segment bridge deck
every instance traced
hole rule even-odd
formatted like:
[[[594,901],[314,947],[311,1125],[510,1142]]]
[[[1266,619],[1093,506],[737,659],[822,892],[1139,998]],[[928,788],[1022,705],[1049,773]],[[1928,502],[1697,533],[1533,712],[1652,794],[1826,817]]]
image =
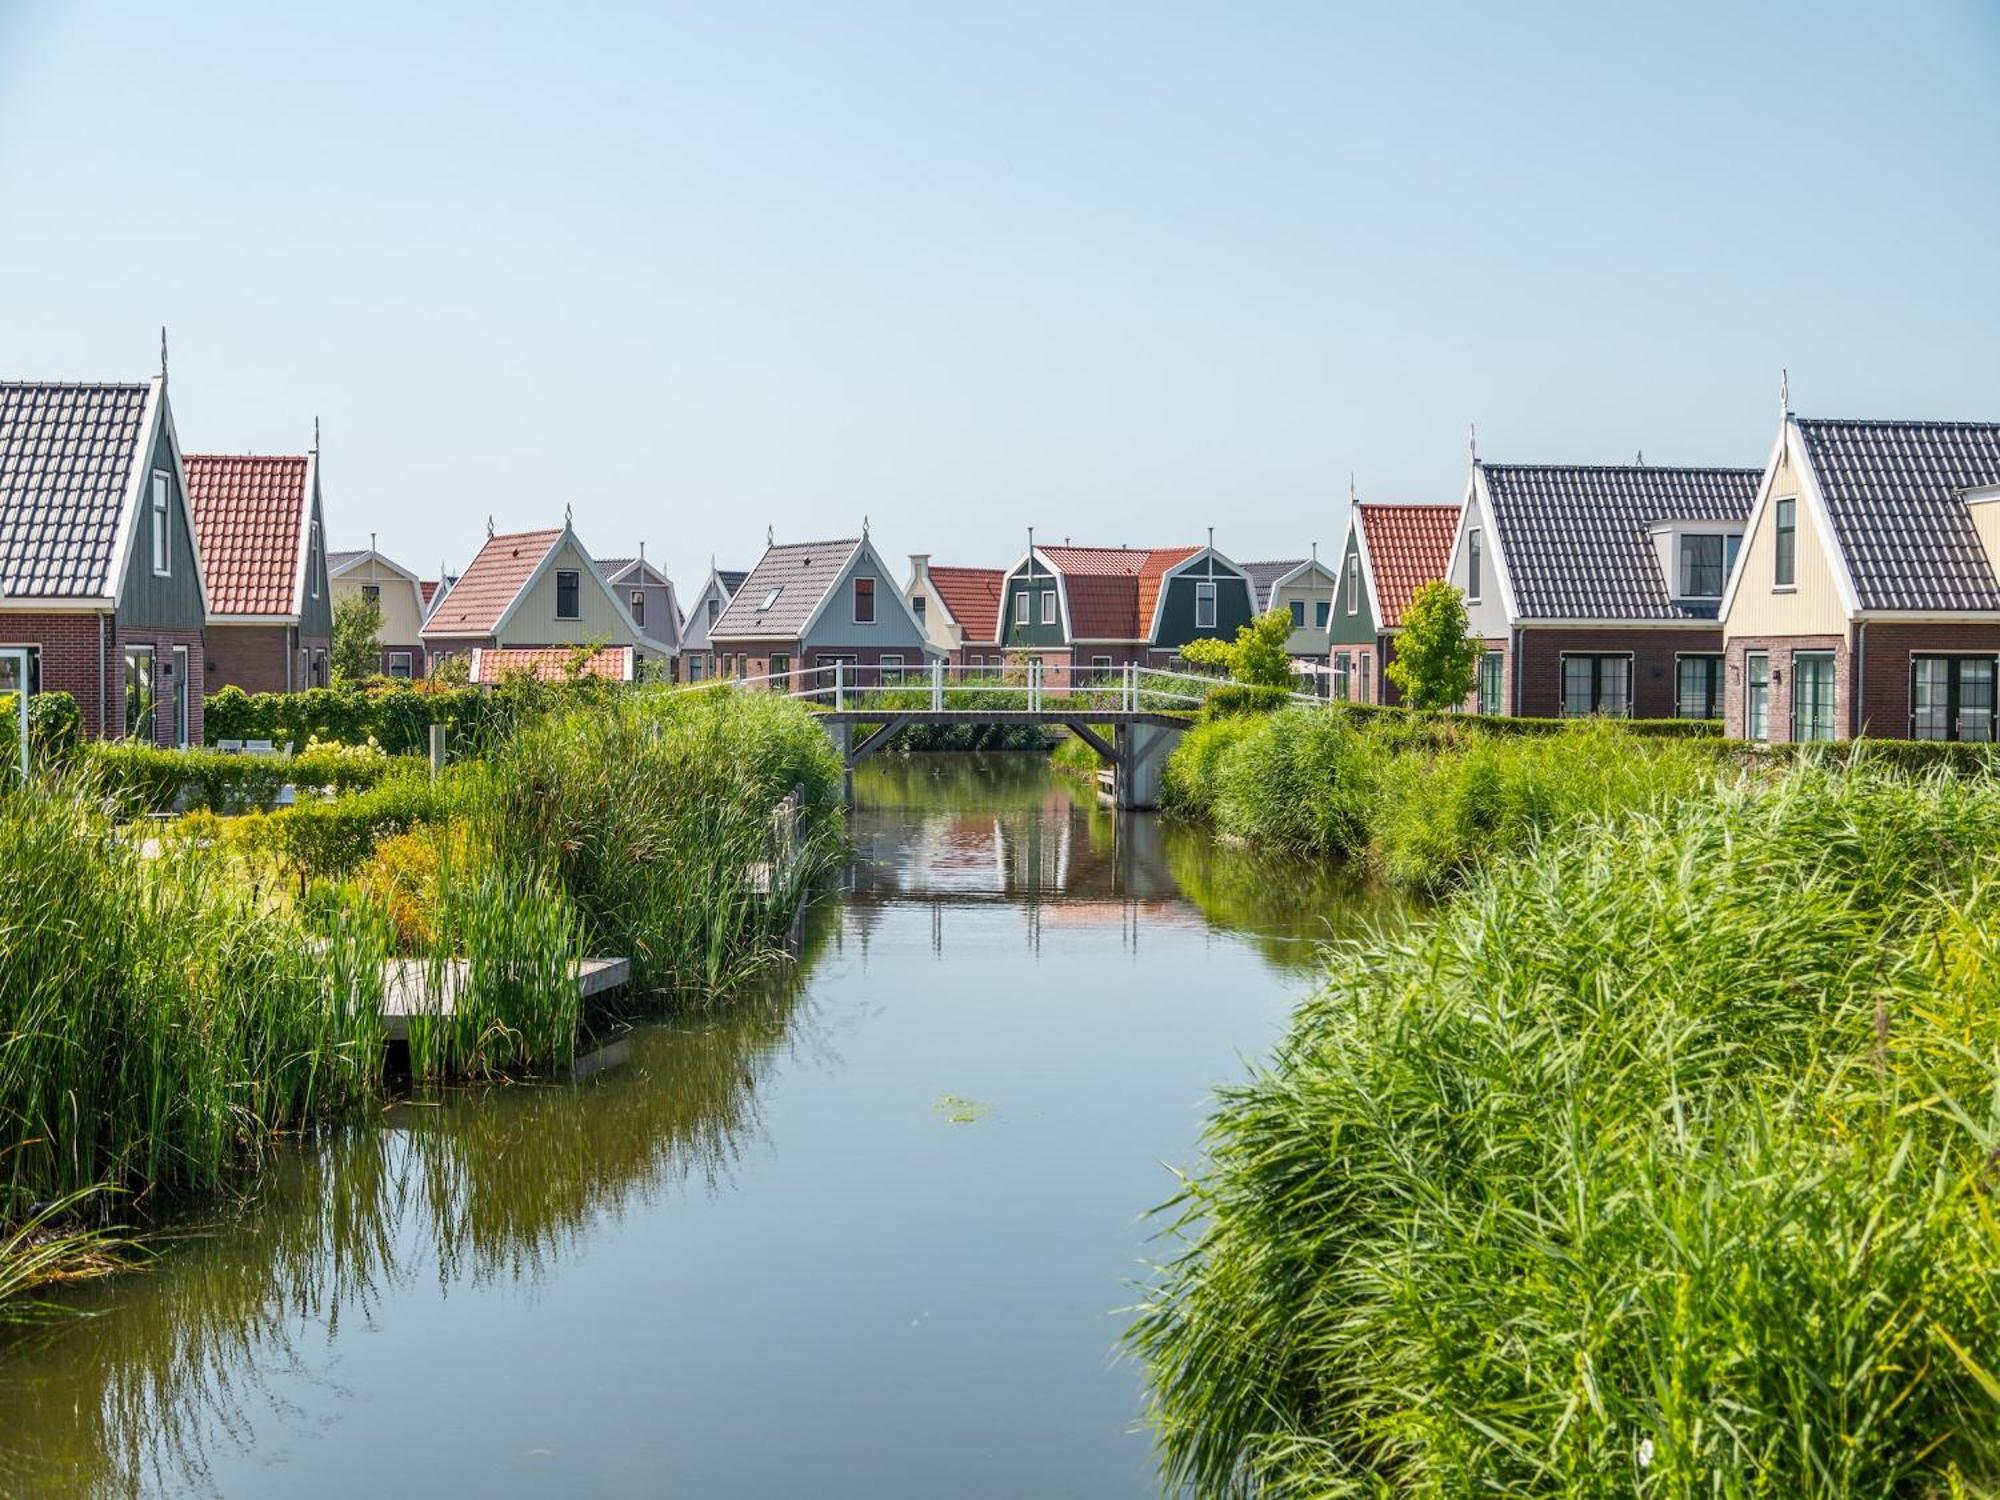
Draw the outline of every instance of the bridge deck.
[[[1076,720],[1091,724],[1140,724],[1187,730],[1193,723],[1192,713],[1177,714],[1153,711],[1133,711],[1077,706],[1037,710],[933,709],[890,707],[815,710],[815,719],[832,724],[881,724],[891,720],[930,724],[1065,725]]]

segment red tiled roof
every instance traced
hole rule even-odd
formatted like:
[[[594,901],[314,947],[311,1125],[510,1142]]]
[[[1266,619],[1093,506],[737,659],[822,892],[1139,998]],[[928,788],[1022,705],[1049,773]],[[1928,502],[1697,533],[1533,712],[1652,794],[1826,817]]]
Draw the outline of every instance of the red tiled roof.
[[[289,615],[297,613],[302,529],[307,523],[307,457],[185,454],[184,459],[211,608],[218,615]]]
[[[419,584],[423,603],[426,608],[431,604],[439,586],[439,580],[421,580]]]
[[[1444,578],[1459,515],[1457,504],[1409,504],[1361,503],[1355,507],[1372,572],[1376,603],[1381,615],[1375,627],[1382,632],[1400,628],[1401,615],[1420,585]]]
[[[474,648],[469,681],[478,684],[494,685],[516,675],[529,674],[543,681],[569,681],[577,652],[571,648]],[[631,683],[635,674],[635,652],[633,646],[601,646],[582,663],[581,675]]]
[[[424,635],[451,638],[492,636],[501,618],[564,533],[561,528],[490,536],[442,603],[425,623]]]
[[[1139,640],[1149,634],[1154,606],[1165,573],[1202,549],[1195,547],[1157,548],[1127,548],[1043,546],[1037,549],[1063,576],[1074,640]]]
[[[998,624],[1005,573],[999,569],[930,566],[927,572],[938,594],[953,617],[962,628],[965,640],[974,643],[993,643],[998,641]]]

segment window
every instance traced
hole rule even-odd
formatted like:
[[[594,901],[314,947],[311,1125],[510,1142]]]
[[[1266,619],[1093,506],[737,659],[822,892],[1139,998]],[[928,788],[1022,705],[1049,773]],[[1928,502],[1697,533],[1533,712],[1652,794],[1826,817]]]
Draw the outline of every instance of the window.
[[[555,618],[559,620],[576,620],[580,618],[580,573],[574,570],[558,570],[556,574],[556,597]]]
[[[1106,653],[1105,655],[1093,655],[1090,659],[1092,681],[1098,683],[1109,683],[1112,675],[1112,658]]]
[[[783,591],[783,585],[770,588],[757,607],[757,613],[763,613],[769,611],[777,602]]]
[[[175,646],[172,650],[171,669],[174,675],[172,687],[174,711],[173,743],[176,748],[185,749],[189,747],[191,714],[190,709],[190,652],[187,646]]]
[[[705,609],[707,625],[712,626],[718,618],[721,608],[721,599],[711,596],[706,601]]]
[[[152,476],[151,505],[152,572],[157,576],[169,576],[171,557],[169,511],[171,492],[171,478],[165,471],[155,470]]]
[[[1632,663],[1631,654],[1574,655],[1565,653],[1561,658],[1562,710],[1565,717],[1581,717],[1597,714],[1613,717],[1629,716]]]
[[[1706,720],[1720,716],[1722,659],[1718,654],[1680,655],[1676,663],[1676,712],[1679,719]]]
[[[1356,671],[1354,677],[1354,693],[1356,700],[1364,704],[1371,701],[1370,695],[1372,687],[1373,665],[1372,656],[1364,651],[1358,655]]]
[[[1468,584],[1466,602],[1475,603],[1480,600],[1482,572],[1481,533],[1476,528],[1467,531]]]
[[[1796,499],[1788,498],[1777,500],[1775,510],[1774,586],[1784,588],[1796,586]]]
[[[1686,598],[1719,598],[1722,592],[1725,574],[1724,539],[1720,534],[1688,535],[1680,537],[1680,596]]]
[[[769,659],[768,669],[770,678],[770,690],[775,693],[788,693],[790,688],[791,660],[788,653],[773,653]]]
[[[326,688],[329,684],[329,652],[324,649],[317,649],[312,653],[311,672],[311,685],[316,688]]]
[[[1504,711],[1504,654],[1499,651],[1485,651],[1479,661],[1477,692],[1477,711],[1483,715],[1498,715]]]
[[[128,646],[125,650],[125,712],[124,727],[126,738],[151,737],[155,703],[154,690],[154,648],[150,646]]]
[[[317,599],[319,595],[319,556],[320,528],[316,519],[310,524],[307,568],[309,579],[310,597]]]
[[[1015,624],[1020,625],[1027,625],[1030,620],[1031,603],[1029,590],[1024,588],[1015,595]]]
[[[1333,692],[1335,698],[1345,701],[1350,697],[1351,658],[1348,652],[1336,652],[1333,658]]]
[[[1745,737],[1754,742],[1766,742],[1769,738],[1769,660],[1767,652],[1747,653],[1744,664],[1745,698]]]
[[[406,650],[401,651],[390,651],[387,655],[387,675],[392,678],[408,679],[412,676],[413,666],[412,653]]]
[[[376,584],[363,584],[361,590],[362,596],[371,603],[379,606],[380,600],[380,586]]]
[[[1995,660],[1991,657],[1916,656],[1912,662],[1912,739],[1990,743],[1994,737],[1995,705]]]
[[[1331,600],[1317,600],[1314,606],[1314,628],[1323,630],[1327,628],[1329,623]]]
[[[875,579],[868,577],[858,577],[853,580],[853,619],[856,624],[874,624],[876,619],[875,602]]]
[[[1046,626],[1053,626],[1058,624],[1057,594],[1052,588],[1041,592],[1040,613],[1041,623]]]
[[[1724,540],[1724,559],[1723,570],[1725,587],[1728,579],[1733,573],[1740,550],[1742,539],[1741,533],[1729,533]]]
[[[1358,613],[1358,553],[1351,553],[1347,562],[1346,581],[1346,596],[1345,613],[1351,617]]]
[[[1793,709],[1793,740],[1803,742],[1831,742],[1834,738],[1834,655],[1830,652],[1794,652],[1793,657],[1792,705]]]
[[[926,621],[927,605],[927,598],[920,594],[912,597],[910,601],[913,613],[918,623],[922,624]]]
[[[643,629],[645,622],[645,593],[643,589],[633,589],[630,593],[630,608],[635,624]]]
[[[880,658],[879,671],[881,684],[885,686],[899,685],[903,679],[904,658],[899,654],[885,654]]]
[[[697,652],[688,657],[688,679],[691,684],[703,680],[704,675],[705,657]]]
[[[1292,628],[1296,630],[1305,628],[1305,601],[1296,599],[1289,602],[1289,608]]]
[[[1216,584],[1210,580],[1196,583],[1195,616],[1195,628],[1200,629],[1214,629],[1216,625]]]

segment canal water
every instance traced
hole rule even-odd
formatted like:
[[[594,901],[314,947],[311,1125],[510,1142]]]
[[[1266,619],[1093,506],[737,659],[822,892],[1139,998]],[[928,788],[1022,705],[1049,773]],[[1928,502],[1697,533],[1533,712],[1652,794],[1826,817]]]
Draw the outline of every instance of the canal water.
[[[11,1495],[889,1497],[1156,1495],[1141,1372],[1117,1352],[1126,1308],[1161,1245],[1147,1216],[1194,1158],[1210,1092],[1268,1050],[1315,973],[1319,943],[1381,915],[1369,900],[1305,866],[1257,856],[1152,818],[1112,817],[1032,757],[911,756],[870,761],[859,780],[851,863],[805,922],[796,963],[757,994],[632,1033],[625,1061],[582,1082],[422,1096],[280,1160],[251,1200],[172,1245],[150,1272],[86,1288],[71,1301],[82,1312],[0,1349],[0,1493]]]

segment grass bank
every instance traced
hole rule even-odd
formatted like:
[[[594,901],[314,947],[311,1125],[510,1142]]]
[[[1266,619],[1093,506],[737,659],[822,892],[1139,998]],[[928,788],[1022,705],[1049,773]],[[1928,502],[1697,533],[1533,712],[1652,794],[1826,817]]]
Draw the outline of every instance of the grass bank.
[[[1170,1475],[1204,1494],[1927,1495],[1990,1493],[2000,1474],[2000,1182],[2000,785],[1802,766],[1771,784],[1738,784],[1643,815],[1585,815],[1565,833],[1480,872],[1425,930],[1341,946],[1325,991],[1302,1009],[1271,1067],[1225,1095],[1209,1135],[1210,1160],[1176,1204],[1184,1253],[1165,1269],[1131,1336],[1154,1377],[1157,1426]]]
[[[1487,857],[1524,848],[1542,834],[1580,816],[1611,810],[1659,811],[1713,785],[1726,754],[1719,741],[1641,737],[1607,720],[1579,723],[1552,733],[1529,736],[1492,732],[1476,719],[1419,719],[1353,714],[1337,708],[1207,717],[1187,733],[1164,770],[1163,799],[1167,810],[1247,841],[1308,856],[1365,860],[1393,886],[1438,893]]]

